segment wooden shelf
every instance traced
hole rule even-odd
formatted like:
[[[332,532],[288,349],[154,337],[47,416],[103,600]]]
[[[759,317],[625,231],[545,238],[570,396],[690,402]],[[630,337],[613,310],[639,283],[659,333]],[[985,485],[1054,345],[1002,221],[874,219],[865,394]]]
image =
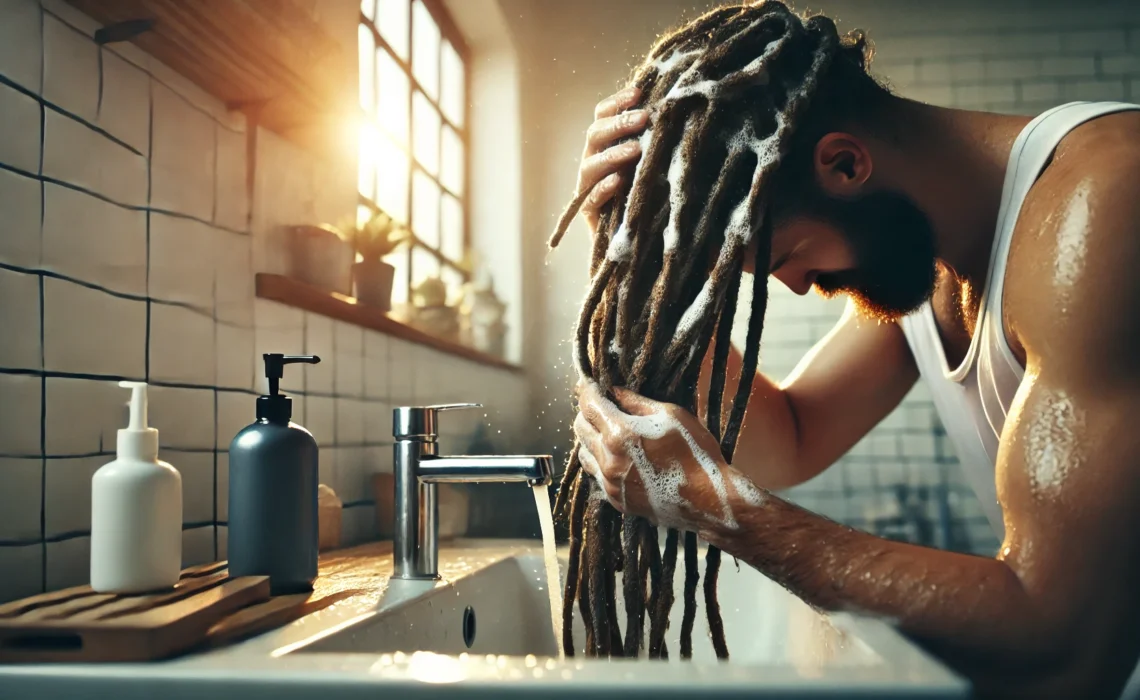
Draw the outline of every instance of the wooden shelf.
[[[256,297],[274,301],[373,330],[495,368],[521,373],[521,367],[497,357],[465,345],[436,337],[410,326],[386,313],[358,302],[355,298],[328,291],[277,274],[257,273],[256,278]]]
[[[345,100],[346,78],[355,76],[354,55],[350,56],[322,25],[311,2],[299,0],[67,0],[71,4],[105,26],[133,20],[153,20],[153,26],[130,40],[138,46],[231,107],[257,113],[258,124],[289,137],[308,133],[333,119],[338,103]]]

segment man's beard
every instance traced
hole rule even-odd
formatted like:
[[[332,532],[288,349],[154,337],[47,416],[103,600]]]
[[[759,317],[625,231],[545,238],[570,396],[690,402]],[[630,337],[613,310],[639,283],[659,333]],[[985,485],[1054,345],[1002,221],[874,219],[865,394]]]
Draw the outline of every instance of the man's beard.
[[[936,276],[936,245],[932,226],[927,216],[906,196],[893,192],[877,192],[851,200],[826,197],[814,198],[808,215],[822,219],[839,228],[854,250],[855,268],[839,272],[819,274],[814,285],[825,298],[847,293],[863,316],[892,322],[916,310],[933,295]]]

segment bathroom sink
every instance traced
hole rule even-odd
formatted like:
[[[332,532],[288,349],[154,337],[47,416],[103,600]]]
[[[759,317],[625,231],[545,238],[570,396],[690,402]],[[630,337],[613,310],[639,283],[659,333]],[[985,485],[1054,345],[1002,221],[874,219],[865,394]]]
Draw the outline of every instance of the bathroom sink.
[[[298,650],[303,652],[378,653],[425,651],[457,655],[463,653],[517,656],[552,656],[558,653],[553,634],[542,557],[534,554],[524,554],[499,561],[476,573],[456,580],[452,585],[432,588],[422,595],[385,612],[333,632]],[[405,583],[393,581],[390,586]]]
[[[754,570],[725,559],[720,576],[719,596],[731,658],[727,663],[716,660],[708,637],[703,600],[699,592],[692,661],[678,659],[684,566],[675,575],[676,602],[668,635],[669,661],[585,659],[581,649],[585,634],[576,619],[574,639],[580,650],[572,659],[560,658],[553,633],[541,548],[534,542],[470,540],[442,544],[439,557],[440,581],[389,580],[392,564],[390,549],[333,576],[335,586],[352,593],[340,601],[284,626],[232,646],[158,663],[0,666],[0,687],[5,700],[74,696],[178,700],[203,697],[271,700],[459,697],[485,699],[576,698],[588,693],[593,700],[665,700],[669,698],[966,698],[969,686],[882,621],[850,615],[821,615]]]

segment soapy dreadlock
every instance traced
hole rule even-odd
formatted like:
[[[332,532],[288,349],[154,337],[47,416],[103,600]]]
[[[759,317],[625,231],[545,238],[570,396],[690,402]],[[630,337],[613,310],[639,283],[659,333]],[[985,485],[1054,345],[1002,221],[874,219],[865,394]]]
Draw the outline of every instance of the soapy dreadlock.
[[[732,460],[757,365],[765,309],[772,226],[771,179],[792,148],[811,102],[842,102],[843,89],[821,97],[823,82],[840,82],[852,72],[864,80],[869,52],[861,34],[840,37],[832,21],[822,16],[802,19],[777,0],[716,8],[658,41],[631,80],[642,90],[639,108],[651,110],[650,126],[640,137],[643,153],[630,182],[601,211],[590,264],[591,283],[575,330],[574,358],[579,375],[596,381],[608,394],[615,385],[697,412],[697,382],[710,343],[715,342],[705,424],[718,441],[725,461]],[[565,579],[562,642],[567,657],[574,654],[572,623],[575,600],[585,622],[587,655],[637,657],[645,647],[645,617],[649,617],[648,657],[665,658],[668,653],[664,639],[674,596],[672,587],[682,540],[685,570],[680,656],[690,658],[699,579],[697,535],[668,529],[662,552],[657,528],[641,517],[623,516],[606,501],[598,484],[582,469],[577,445],[573,446],[559,492],[555,510],[570,521],[570,557]],[[751,309],[741,379],[725,407],[725,379],[732,323],[747,252],[755,253]],[[703,593],[713,645],[719,659],[729,657],[715,589],[722,553],[708,546]],[[566,209],[549,244],[555,248],[591,189],[585,187]],[[615,572],[620,570],[626,618],[623,638],[617,618]]]

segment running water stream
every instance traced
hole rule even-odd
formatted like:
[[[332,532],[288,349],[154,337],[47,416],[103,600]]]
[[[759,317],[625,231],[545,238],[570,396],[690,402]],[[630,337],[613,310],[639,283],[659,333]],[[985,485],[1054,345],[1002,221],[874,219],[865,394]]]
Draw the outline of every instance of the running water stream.
[[[543,485],[535,485],[533,489],[543,540],[544,555],[552,625],[558,656],[563,657],[562,640],[561,601],[560,599],[561,585],[557,556],[552,512],[547,487]]]

